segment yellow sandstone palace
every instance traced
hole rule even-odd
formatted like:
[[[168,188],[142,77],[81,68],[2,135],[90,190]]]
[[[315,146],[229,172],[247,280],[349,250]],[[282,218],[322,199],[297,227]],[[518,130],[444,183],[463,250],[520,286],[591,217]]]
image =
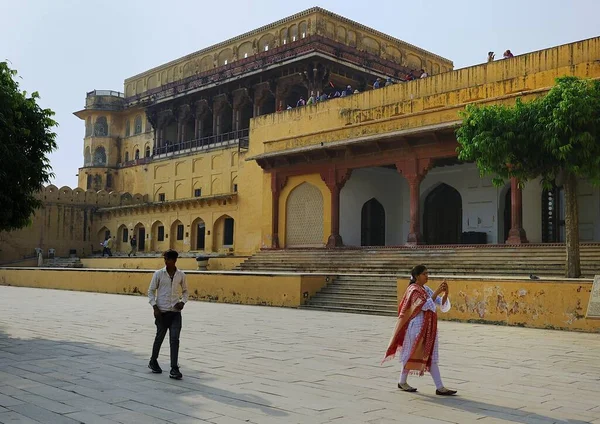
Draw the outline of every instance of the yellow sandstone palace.
[[[78,189],[47,187],[41,193],[45,207],[36,213],[31,227],[2,236],[0,256],[4,262],[32,255],[35,248],[54,249],[59,257],[71,253],[84,256],[100,250],[100,244],[107,236],[114,237],[113,252],[128,252],[133,235],[140,252],[159,252],[170,247],[184,252],[251,254],[262,248],[364,246],[397,246],[412,242],[425,244],[562,242],[561,189],[543,190],[537,182],[530,182],[521,192],[515,184],[496,189],[489,179],[481,179],[475,165],[457,162],[454,132],[465,104],[515,103],[515,99],[543,95],[560,75],[600,78],[600,37],[458,70],[451,61],[327,11],[316,7],[125,79],[123,92],[98,90],[87,93],[85,108],[74,113],[86,124]],[[600,190],[580,183],[580,226],[582,241],[600,241]]]

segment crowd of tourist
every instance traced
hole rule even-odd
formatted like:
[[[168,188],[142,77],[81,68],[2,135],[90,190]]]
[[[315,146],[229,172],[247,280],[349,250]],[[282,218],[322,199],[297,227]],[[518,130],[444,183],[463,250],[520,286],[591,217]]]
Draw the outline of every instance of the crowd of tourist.
[[[311,105],[331,99],[344,97],[361,92],[357,89],[353,89],[351,85],[349,85],[343,89],[337,88],[330,81],[330,87],[322,93],[316,92],[318,93],[311,92],[307,100],[301,95],[295,105],[288,104],[285,109],[289,110],[295,107],[300,107],[308,105]],[[414,80],[428,77],[429,75],[424,69],[420,69],[417,73],[413,71],[406,74],[401,78],[394,80],[388,76],[384,82],[381,78],[377,78],[373,83],[373,90],[392,85],[398,83],[402,83]],[[279,112],[284,110],[283,104],[280,104],[277,110]]]

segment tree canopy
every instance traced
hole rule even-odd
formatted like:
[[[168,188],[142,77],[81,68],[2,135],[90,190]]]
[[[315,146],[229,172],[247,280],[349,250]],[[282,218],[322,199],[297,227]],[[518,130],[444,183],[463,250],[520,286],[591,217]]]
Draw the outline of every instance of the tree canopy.
[[[488,106],[468,105],[463,113],[463,122],[457,133],[459,159],[476,163],[482,175],[492,175],[495,185],[502,185],[507,178],[515,177],[522,183],[541,176],[544,184],[548,189],[553,183],[564,186],[566,214],[567,276],[579,276],[577,189],[577,178],[584,178],[596,185],[600,183],[600,80],[585,80],[570,76],[559,78],[546,95],[526,102],[518,98],[514,105],[492,105]]]
[[[52,130],[57,124],[52,118],[54,114],[53,110],[41,108],[38,104],[39,94],[35,92],[28,96],[26,92],[20,91],[16,71],[9,68],[7,62],[0,62],[0,230],[7,231],[22,228],[28,224],[35,209],[42,205],[35,195],[53,176],[47,155],[56,149],[55,134]]]

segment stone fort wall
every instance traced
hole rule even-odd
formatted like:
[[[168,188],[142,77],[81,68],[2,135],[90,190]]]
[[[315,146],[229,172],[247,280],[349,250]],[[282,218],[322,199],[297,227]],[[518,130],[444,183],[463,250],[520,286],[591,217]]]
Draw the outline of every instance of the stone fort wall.
[[[39,191],[37,195],[44,205],[33,214],[30,225],[19,230],[0,233],[0,263],[6,263],[34,256],[36,247],[42,249],[45,258],[48,254],[49,249],[54,249],[56,256],[63,257],[68,256],[71,250],[75,250],[78,256],[84,256],[98,250],[97,229],[100,223],[94,212],[99,208],[133,205],[147,202],[147,195],[125,193],[85,190],[79,188],[73,189],[65,186],[60,188],[50,185]]]

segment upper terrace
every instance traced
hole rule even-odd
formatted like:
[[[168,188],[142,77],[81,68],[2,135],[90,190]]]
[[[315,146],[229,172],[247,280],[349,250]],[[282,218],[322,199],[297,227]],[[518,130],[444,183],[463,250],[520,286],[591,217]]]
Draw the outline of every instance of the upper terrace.
[[[459,112],[469,103],[513,103],[517,97],[535,96],[545,93],[554,83],[555,78],[565,75],[573,75],[584,78],[600,78],[600,37],[529,53],[509,59],[469,67],[410,82],[395,85],[280,113],[261,116],[253,120],[251,126],[250,157],[258,160],[262,167],[274,166],[276,161],[282,158],[287,165],[294,156],[302,156],[303,162],[312,151],[330,150],[329,157],[336,150],[344,150],[348,144],[376,143],[379,150],[384,142],[390,144],[390,148],[400,143],[417,142],[422,132],[433,132],[456,126],[460,119]]]
[[[214,74],[228,73],[232,68],[236,68],[235,62],[253,63],[257,60],[269,62],[267,58],[273,55],[275,49],[285,46],[292,47],[306,39],[319,40],[327,40],[336,44],[335,48],[342,54],[345,46],[354,51],[367,53],[366,59],[392,62],[408,69],[426,68],[433,75],[453,69],[453,63],[449,60],[323,9],[315,7],[204,49],[154,68],[125,80],[125,96],[134,101],[154,93],[161,92],[165,86],[199,77],[201,83],[202,79]]]

